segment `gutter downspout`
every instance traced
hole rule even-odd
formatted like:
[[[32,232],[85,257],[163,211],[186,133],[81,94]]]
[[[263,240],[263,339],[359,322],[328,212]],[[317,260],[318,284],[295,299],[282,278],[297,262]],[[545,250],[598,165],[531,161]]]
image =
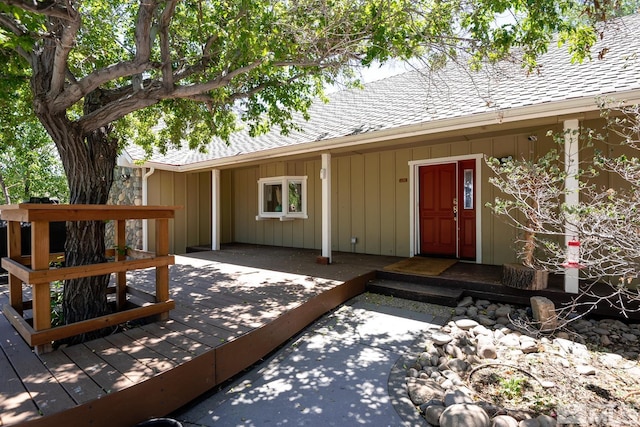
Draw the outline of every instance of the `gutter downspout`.
[[[142,205],[147,207],[148,203],[148,179],[155,171],[155,167],[150,167],[148,171],[143,175],[142,180]],[[143,219],[142,226],[142,233],[143,246],[142,250],[146,252],[149,246],[148,238],[149,234],[148,225],[148,219]]]

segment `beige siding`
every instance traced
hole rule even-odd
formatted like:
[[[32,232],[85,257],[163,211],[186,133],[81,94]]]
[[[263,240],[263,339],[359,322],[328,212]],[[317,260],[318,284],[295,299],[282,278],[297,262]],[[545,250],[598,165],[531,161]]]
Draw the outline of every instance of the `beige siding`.
[[[332,155],[332,249],[338,251],[401,256],[408,256],[410,252],[410,169],[407,163],[414,161],[439,159],[476,154],[498,157],[510,156],[531,159],[556,146],[551,137],[545,136],[549,126],[537,130],[493,137],[463,138],[451,142],[369,152],[364,154]],[[322,199],[320,174],[321,162],[319,156],[307,160],[275,161],[221,172],[221,241],[321,249]],[[185,246],[210,243],[211,227],[211,171],[182,175],[159,171],[150,178],[149,204],[184,204],[185,210],[177,215],[172,232],[172,247],[179,253]],[[308,219],[291,221],[267,220],[255,220],[258,213],[258,180],[263,177],[284,176],[307,176],[307,207]],[[516,231],[494,215],[485,205],[499,195],[489,181],[492,171],[481,161],[480,173],[481,205],[477,208],[481,215],[481,240],[482,261],[491,265],[515,261],[515,247]],[[592,181],[600,186],[614,186],[621,182],[615,175],[603,174]],[[591,158],[594,153],[587,150],[581,154],[583,159]],[[532,142],[527,137],[534,133],[539,140]],[[562,124],[555,126],[555,132],[562,132]],[[357,244],[351,245],[351,237],[357,237]]]
[[[365,240],[361,244],[365,253],[381,254],[381,190],[381,157],[379,153],[365,154],[363,203],[364,209],[364,230],[363,237]]]
[[[379,153],[379,160],[381,167],[379,172],[380,178],[380,205],[379,209],[380,213],[380,240],[381,254],[390,256],[395,255],[396,241],[396,233],[395,226],[397,214],[396,205],[397,207],[396,192],[396,152],[390,151]]]

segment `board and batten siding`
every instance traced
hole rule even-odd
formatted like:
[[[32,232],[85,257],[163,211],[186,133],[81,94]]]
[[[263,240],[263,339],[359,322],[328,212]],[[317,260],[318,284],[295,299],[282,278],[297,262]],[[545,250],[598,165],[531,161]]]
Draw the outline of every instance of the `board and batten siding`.
[[[187,247],[207,244],[211,242],[211,172],[185,173],[176,173],[157,169],[148,179],[148,205],[169,205],[182,206],[183,208],[176,211],[175,219],[170,220],[169,228],[170,238],[170,253],[180,254],[185,253]],[[155,247],[155,220],[149,220],[149,248],[152,252]]]
[[[474,138],[444,143],[356,154],[332,155],[332,250],[338,251],[397,256],[408,256],[410,252],[409,219],[410,202],[409,185],[411,171],[408,164],[412,161],[440,159],[445,163],[448,158],[482,153],[489,156],[502,157],[510,156],[530,159],[547,151],[554,146],[553,140],[546,136],[548,126],[533,132]],[[319,157],[313,159],[267,162],[259,165],[221,170],[221,243],[233,242],[316,249],[321,250],[321,161]],[[211,244],[211,171],[184,174],[156,171],[149,180],[149,204],[185,205],[184,211],[178,211],[172,233],[172,250],[181,254],[187,246]],[[308,218],[282,222],[276,219],[256,220],[258,212],[258,179],[283,175],[292,176],[307,176],[307,208]],[[482,161],[480,171],[481,205],[476,208],[481,212],[482,263],[497,264],[515,261],[517,231],[492,214],[485,204],[501,194],[487,181],[493,173]],[[598,183],[614,182],[615,178],[598,177]],[[527,137],[534,132],[539,140],[533,144]],[[561,124],[554,129],[561,132]],[[354,236],[357,243],[351,243]]]

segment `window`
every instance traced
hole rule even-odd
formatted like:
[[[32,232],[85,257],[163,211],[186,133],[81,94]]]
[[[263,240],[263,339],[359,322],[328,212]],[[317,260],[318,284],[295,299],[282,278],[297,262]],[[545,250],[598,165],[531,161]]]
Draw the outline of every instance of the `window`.
[[[258,181],[259,189],[259,215],[255,218],[259,220],[270,218],[279,218],[281,221],[307,218],[306,207],[306,189],[307,177],[284,176],[280,177],[263,178]]]
[[[463,209],[473,209],[473,169],[465,169],[463,173],[464,179],[463,187],[464,189],[464,200]]]

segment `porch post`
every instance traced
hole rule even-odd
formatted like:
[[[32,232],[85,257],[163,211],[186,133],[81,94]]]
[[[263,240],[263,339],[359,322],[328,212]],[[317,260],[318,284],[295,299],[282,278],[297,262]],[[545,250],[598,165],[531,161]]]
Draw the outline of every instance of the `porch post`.
[[[211,237],[212,239],[211,250],[215,251],[220,249],[220,169],[213,169],[212,174],[211,215],[212,220],[211,229]]]
[[[143,169],[142,184],[142,205],[147,207],[148,203],[148,179],[155,171],[155,167],[151,167],[147,169]],[[142,250],[146,252],[149,251],[149,228],[148,219],[142,219]]]
[[[332,262],[331,237],[331,153],[323,153],[321,156],[321,167],[320,176],[322,187],[322,256],[330,263]]]
[[[567,205],[576,205],[579,201],[579,184],[577,179],[579,160],[579,152],[578,139],[579,123],[578,119],[564,120],[565,162],[565,170],[567,174],[565,185],[567,190],[565,201]],[[565,292],[570,293],[578,293],[579,287],[579,270],[575,268],[567,268],[565,272],[564,281]],[[572,240],[575,234],[575,229],[569,224],[565,222],[565,247],[567,247],[567,243]]]

